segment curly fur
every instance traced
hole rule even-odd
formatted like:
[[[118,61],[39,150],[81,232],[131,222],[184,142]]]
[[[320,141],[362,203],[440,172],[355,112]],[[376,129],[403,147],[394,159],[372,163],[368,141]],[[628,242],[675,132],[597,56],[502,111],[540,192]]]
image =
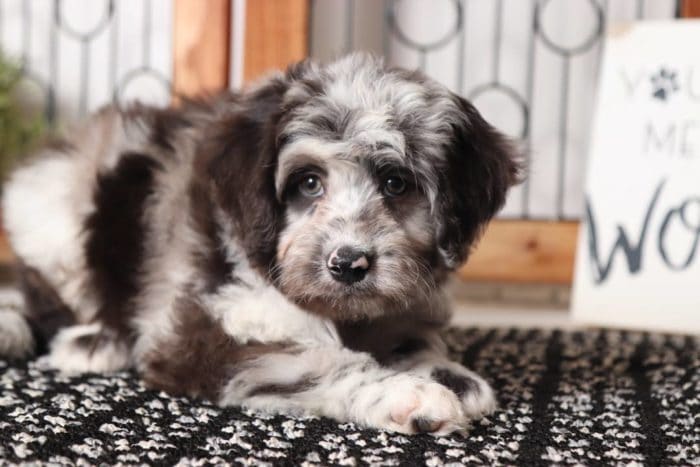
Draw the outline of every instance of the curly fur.
[[[138,105],[125,109],[105,108],[60,144],[47,148],[13,174],[5,188],[3,212],[8,235],[21,262],[28,306],[24,314],[32,336],[16,322],[0,333],[2,350],[16,356],[33,348],[50,350],[50,363],[65,371],[107,371],[134,365],[148,384],[175,393],[200,395],[225,404],[242,404],[263,410],[319,414],[398,431],[442,434],[456,430],[494,407],[493,391],[476,375],[447,359],[437,332],[449,320],[449,306],[441,289],[448,272],[463,262],[486,223],[504,203],[507,189],[517,181],[519,169],[511,143],[485,122],[471,104],[419,73],[385,67],[381,60],[365,55],[352,55],[325,66],[307,60],[268,77],[241,93],[228,93],[166,111]],[[349,282],[330,275],[328,258],[342,247],[362,252],[363,279]],[[311,173],[324,189],[312,197],[299,187]],[[387,179],[399,177],[405,187],[397,196],[386,191]]]

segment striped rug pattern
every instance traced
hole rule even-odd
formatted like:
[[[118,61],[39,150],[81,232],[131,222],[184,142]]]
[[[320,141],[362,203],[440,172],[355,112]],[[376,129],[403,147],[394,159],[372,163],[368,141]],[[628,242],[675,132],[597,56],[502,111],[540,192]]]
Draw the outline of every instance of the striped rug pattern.
[[[201,401],[177,398],[145,389],[133,373],[64,377],[44,368],[41,360],[29,362],[0,362],[0,463],[49,462],[58,465],[88,464],[273,465],[530,465],[700,465],[700,338],[599,330],[580,332],[496,329],[451,329],[446,335],[455,359],[474,369],[494,385],[499,397],[499,411],[473,427],[468,436],[433,437],[426,435],[412,437],[362,429],[351,424],[339,424],[328,419],[268,416],[234,408],[221,409]]]

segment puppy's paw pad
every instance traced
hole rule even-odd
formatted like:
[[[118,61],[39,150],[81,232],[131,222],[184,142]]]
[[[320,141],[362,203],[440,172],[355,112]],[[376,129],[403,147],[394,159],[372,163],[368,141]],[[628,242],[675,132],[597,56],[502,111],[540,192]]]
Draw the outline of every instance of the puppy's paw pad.
[[[439,431],[442,426],[444,422],[439,420],[433,420],[421,417],[417,417],[412,419],[412,427],[415,433],[433,433]]]
[[[455,394],[440,384],[424,381],[420,379],[410,387],[405,384],[395,386],[389,395],[389,428],[406,434],[427,433],[437,435],[444,435],[466,427],[467,421],[460,401]]]
[[[419,407],[420,403],[418,395],[413,393],[404,398],[400,403],[393,406],[390,413],[390,419],[395,423],[401,425],[406,424],[409,419],[411,414]]]

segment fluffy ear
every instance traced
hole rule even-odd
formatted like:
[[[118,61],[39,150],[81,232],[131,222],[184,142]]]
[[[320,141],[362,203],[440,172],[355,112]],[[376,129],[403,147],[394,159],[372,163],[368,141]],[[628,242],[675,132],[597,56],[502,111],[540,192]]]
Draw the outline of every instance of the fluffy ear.
[[[438,247],[447,267],[454,268],[460,265],[467,257],[471,247],[481,234],[486,224],[504,204],[508,189],[519,181],[521,169],[518,153],[513,143],[483,119],[474,106],[464,99],[455,95],[454,99],[459,109],[459,115],[452,123],[452,139],[447,150],[447,163],[441,174],[438,215]]]
[[[226,106],[220,117],[207,128],[207,135],[199,152],[206,155],[204,171],[211,184],[215,203],[224,211],[233,226],[234,234],[241,243],[252,266],[264,273],[268,272],[274,260],[279,226],[282,216],[282,207],[278,201],[275,192],[274,175],[277,162],[277,124],[282,114],[282,99],[290,83],[286,76],[278,75],[228,103],[216,103],[218,107]]]

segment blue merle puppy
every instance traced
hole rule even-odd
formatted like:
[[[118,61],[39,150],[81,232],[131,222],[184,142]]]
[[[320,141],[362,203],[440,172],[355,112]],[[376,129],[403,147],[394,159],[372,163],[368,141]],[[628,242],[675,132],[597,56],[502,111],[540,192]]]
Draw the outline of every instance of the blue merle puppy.
[[[0,319],[0,354],[17,357],[46,351],[49,364],[65,372],[106,372],[135,367],[149,386],[170,392],[279,413],[315,414],[404,433],[448,434],[495,409],[494,392],[482,378],[448,358],[438,331],[449,321],[450,309],[442,288],[448,273],[463,262],[486,224],[503,204],[508,188],[518,181],[519,167],[513,145],[481,117],[471,104],[420,73],[385,66],[381,60],[365,55],[351,55],[325,66],[305,60],[244,90],[166,110],[140,106],[104,109],[66,139],[52,143],[12,175],[5,187],[3,203],[4,224],[17,257],[27,310]]]

